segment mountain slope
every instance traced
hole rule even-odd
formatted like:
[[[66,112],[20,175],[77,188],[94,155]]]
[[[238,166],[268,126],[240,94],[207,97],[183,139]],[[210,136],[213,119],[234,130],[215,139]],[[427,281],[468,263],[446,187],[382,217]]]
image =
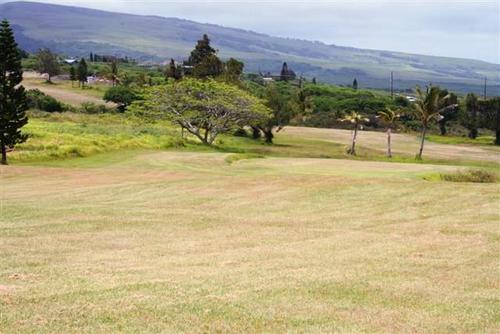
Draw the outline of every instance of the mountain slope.
[[[483,78],[487,76],[492,88],[500,90],[500,65],[473,60],[416,55],[395,52],[357,49],[295,39],[279,38],[244,30],[229,28],[179,19],[114,13],[83,8],[24,2],[0,4],[0,17],[7,17],[13,25],[20,45],[30,51],[45,46],[69,55],[86,55],[90,52],[125,55],[143,60],[165,60],[171,57],[179,59],[185,58],[203,33],[209,34],[215,47],[219,49],[222,57],[234,57],[244,60],[248,71],[279,71],[281,62],[286,60],[295,71],[309,77],[315,76],[320,80],[348,85],[356,76],[361,86],[387,88],[389,73],[395,71],[395,88],[407,88],[415,84],[438,83],[459,91],[481,90]]]

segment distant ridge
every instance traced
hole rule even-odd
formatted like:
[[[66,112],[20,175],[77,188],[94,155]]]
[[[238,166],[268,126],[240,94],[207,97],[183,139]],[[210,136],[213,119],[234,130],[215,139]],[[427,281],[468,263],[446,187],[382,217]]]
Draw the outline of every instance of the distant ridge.
[[[115,13],[92,9],[30,2],[11,2],[2,4],[0,0],[0,17],[9,19],[14,28],[19,44],[28,51],[35,51],[41,47],[48,47],[70,56],[85,56],[91,51],[133,57],[143,61],[163,61],[172,58],[184,59],[204,32],[208,34],[222,57],[235,57],[245,61],[247,71],[278,71],[282,62],[286,61],[297,73],[323,81],[340,84],[350,84],[355,76],[362,87],[388,88],[390,71],[395,73],[395,88],[400,89],[410,88],[417,84],[424,85],[432,82],[460,92],[482,92],[484,76],[488,78],[489,94],[500,95],[500,65],[477,60],[419,55],[388,51],[358,49],[296,39],[275,37],[255,32],[209,24],[203,24],[183,19]]]

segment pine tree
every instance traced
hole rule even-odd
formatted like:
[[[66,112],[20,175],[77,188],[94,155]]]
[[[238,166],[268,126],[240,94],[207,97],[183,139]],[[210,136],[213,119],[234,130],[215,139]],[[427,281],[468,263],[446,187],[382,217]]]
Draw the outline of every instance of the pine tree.
[[[166,71],[166,77],[167,79],[172,78],[176,80],[178,80],[182,78],[182,68],[176,64],[174,59],[171,59],[169,65],[169,66]]]
[[[356,78],[354,78],[352,87],[353,87],[354,90],[357,90],[358,88],[358,83]]]
[[[94,62],[95,60],[93,53],[91,51],[90,56],[89,60],[90,58],[90,62]]]
[[[312,84],[316,85],[317,84],[316,77],[313,77],[312,82]]]
[[[0,90],[3,94],[0,94],[0,136],[1,158],[1,164],[7,165],[7,148],[12,148],[17,144],[26,141],[27,136],[21,133],[20,129],[27,124],[28,119],[25,113],[27,106],[26,95],[24,87],[19,85],[22,81],[22,75],[21,56],[11,28],[7,20],[3,20],[0,25]]]
[[[113,60],[111,63],[110,68],[111,66],[111,71],[113,86],[115,86],[118,78],[118,74],[119,72],[118,68],[118,64],[116,60]]]
[[[84,58],[82,58],[79,63],[77,74],[78,80],[81,85],[82,89],[84,87],[86,82],[87,82],[88,70],[88,68],[86,62]]]
[[[71,65],[70,70],[70,79],[72,83],[72,87],[74,83],[74,81],[78,80],[77,79],[77,76],[76,71],[73,65],[72,67]]]
[[[206,34],[204,34],[202,39],[198,41],[188,60],[188,64],[193,67],[193,76],[200,78],[205,78],[211,76],[216,76],[220,75],[223,71],[223,64],[217,56],[217,50],[213,49],[210,45],[210,40]]]

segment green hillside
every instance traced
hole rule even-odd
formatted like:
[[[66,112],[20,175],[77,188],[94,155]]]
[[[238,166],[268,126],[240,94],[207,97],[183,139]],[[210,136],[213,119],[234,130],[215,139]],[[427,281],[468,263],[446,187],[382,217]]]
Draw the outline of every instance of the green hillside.
[[[435,83],[460,92],[481,91],[484,77],[488,77],[491,96],[500,94],[500,65],[474,60],[416,55],[395,52],[357,49],[295,39],[279,38],[253,32],[173,18],[121,14],[82,8],[23,2],[0,4],[0,16],[8,18],[14,26],[18,40],[23,48],[33,51],[41,47],[48,47],[70,56],[86,55],[91,51],[133,57],[143,61],[163,61],[172,57],[183,60],[203,33],[207,33],[223,57],[234,57],[244,60],[248,71],[279,71],[281,62],[287,61],[295,71],[308,77],[316,76],[319,80],[340,84],[349,84],[355,76],[363,87],[387,88],[389,84],[389,72],[394,71],[396,88],[403,89],[419,84]]]

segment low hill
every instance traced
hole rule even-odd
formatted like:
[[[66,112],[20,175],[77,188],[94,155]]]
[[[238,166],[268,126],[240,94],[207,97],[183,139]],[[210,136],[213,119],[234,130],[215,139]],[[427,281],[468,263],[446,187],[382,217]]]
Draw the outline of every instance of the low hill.
[[[279,71],[282,62],[286,60],[296,72],[307,77],[316,77],[321,81],[348,85],[356,77],[361,87],[388,88],[390,71],[395,71],[395,88],[406,89],[418,84],[435,83],[460,92],[481,92],[484,78],[488,76],[489,94],[500,94],[500,65],[475,60],[418,55],[387,51],[366,50],[295,39],[280,38],[243,30],[173,18],[124,14],[74,7],[25,2],[13,2],[0,5],[0,16],[10,19],[20,45],[29,51],[34,51],[41,47],[48,47],[70,56],[83,56],[91,52],[133,57],[143,61],[164,61],[171,58],[184,59],[202,34],[208,33],[223,58],[235,57],[245,61],[247,71]]]

